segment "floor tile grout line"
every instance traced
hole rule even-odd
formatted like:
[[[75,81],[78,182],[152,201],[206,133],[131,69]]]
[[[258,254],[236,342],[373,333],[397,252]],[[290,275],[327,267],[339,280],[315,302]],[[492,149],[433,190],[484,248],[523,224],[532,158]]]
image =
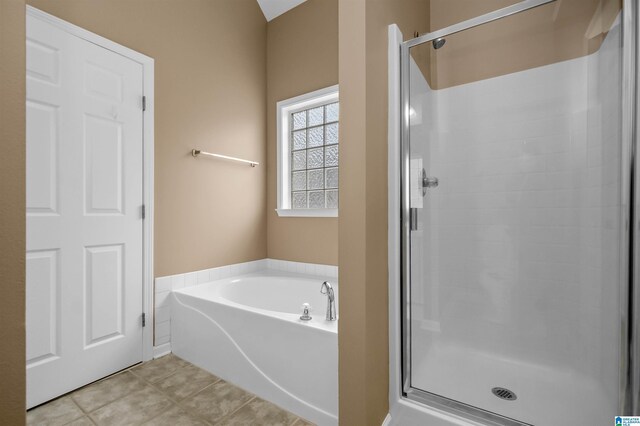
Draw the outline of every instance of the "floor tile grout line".
[[[206,419],[198,413],[194,411],[190,411],[185,407],[178,403],[179,404],[176,404],[179,408],[187,413],[191,416],[201,421],[207,425],[212,425],[214,424],[207,419]]]
[[[131,370],[145,363],[139,363],[122,370],[121,370],[83,386],[51,400],[46,403],[41,405],[43,407],[53,402],[67,397],[88,417],[92,413],[103,407],[123,398],[138,391],[131,392],[93,409],[88,411],[83,408],[80,404],[76,402],[73,396],[83,389],[87,389],[106,381],[128,372],[131,372],[135,377],[148,383],[147,381],[131,371]],[[36,409],[41,407],[39,405]],[[28,413],[31,410],[27,410]],[[78,420],[75,419],[71,421]]]
[[[105,403],[92,409],[88,411],[84,409],[77,403],[76,403],[80,408],[84,412],[85,412],[87,416],[108,405],[115,402],[120,400],[134,393],[138,392],[143,389],[139,389],[139,390],[132,391],[120,396],[115,399]],[[88,388],[94,385],[96,383],[89,385],[85,386]],[[136,375],[134,375],[135,378],[140,380],[140,378]],[[84,387],[79,389],[76,392],[84,388]],[[129,370],[125,370],[126,373]],[[145,383],[142,384],[146,384],[146,381]],[[118,375],[120,374],[119,372]]]
[[[77,403],[73,397],[73,395],[69,395],[69,397],[78,408],[86,415],[90,414],[89,413],[89,412],[84,409],[81,405]]]
[[[158,382],[165,379],[166,378],[187,367],[190,363],[189,364],[181,366],[164,376],[160,377],[155,381]],[[140,364],[139,364],[126,371],[129,371],[137,377],[151,384],[154,383],[145,378],[140,375],[134,371],[133,370],[137,367],[138,367],[145,364],[144,363]],[[186,362],[188,362],[187,361],[180,359],[182,358],[174,357]],[[168,355],[166,356],[170,356],[172,355]]]
[[[164,414],[172,409],[177,405],[171,401],[172,403],[170,406],[165,409],[160,411],[160,412],[153,416],[141,422],[140,425],[144,425],[150,422]]]
[[[300,417],[296,416],[296,417],[293,421],[289,426],[295,426],[298,422],[300,419]]]
[[[119,397],[109,402],[98,407],[87,413],[87,417],[99,410],[111,404],[121,400],[133,394],[143,391],[144,387],[143,388],[126,394]],[[135,377],[142,382],[143,385],[150,387],[154,390],[161,392],[162,395],[168,399],[174,404],[174,400],[168,397],[165,393],[160,391],[150,382],[143,378],[139,376],[134,374]]]
[[[164,397],[168,399],[173,405],[178,405],[178,401],[173,398],[157,386],[156,383],[157,383],[172,375],[176,373],[180,370],[185,368],[189,365],[185,365],[177,368],[170,374],[162,378],[157,380],[156,382],[152,382],[132,372],[133,375],[145,385],[160,393]],[[163,411],[157,415],[145,421],[146,422],[151,420],[159,416],[169,410],[171,407]],[[141,389],[141,390],[130,393],[118,399],[113,401],[114,402],[134,393],[141,391],[145,389]],[[105,403],[101,408],[107,405],[109,405]]]
[[[217,380],[198,390],[190,394],[186,397],[181,399],[177,399],[167,393],[154,384],[150,384],[152,387],[162,393],[162,395],[166,397],[173,403],[178,406],[185,411],[188,412],[188,410],[181,403],[201,392],[207,388],[217,383],[222,380],[216,376]]]
[[[89,413],[82,407],[73,399],[73,395],[83,389],[91,387],[109,379],[117,376],[140,364],[135,365],[122,370],[120,370],[107,376],[73,390],[69,391],[35,407],[26,410],[25,413],[33,412],[38,409],[65,398],[69,398],[83,413],[88,415]]]
[[[95,426],[96,424],[87,413],[83,417],[87,419],[90,423],[90,424]],[[72,423],[70,421],[69,423],[67,423],[63,426],[67,426]],[[76,421],[82,418],[82,417],[79,418],[72,421],[72,422]]]
[[[204,387],[199,389],[180,399],[175,398],[167,393],[166,391],[162,389],[158,386],[154,384],[150,385],[162,393],[177,404],[185,400],[190,398],[195,395],[201,392],[205,389],[217,383],[223,379],[218,378],[215,376],[213,376],[217,379],[212,382],[208,384]]]
[[[144,364],[144,363],[130,367],[122,372],[129,372],[146,386],[150,387],[154,390],[161,393],[161,395],[168,399],[173,405],[178,405],[178,402],[165,393],[165,392],[158,388],[155,383],[159,382],[185,368],[189,365],[194,365],[189,363],[185,365],[180,366],[167,375],[160,378],[155,382],[152,382],[133,371],[136,368]],[[133,392],[130,392],[116,399],[98,407],[87,413],[87,417],[95,424],[89,414],[95,414],[95,412],[111,404],[121,400],[133,394],[144,390],[144,388]],[[171,406],[157,415],[145,420],[142,424],[155,418],[168,411]],[[187,361],[178,358],[186,363]],[[216,382],[220,380],[219,377]],[[80,407],[83,412],[82,408]]]
[[[111,404],[126,398],[134,394],[144,391],[144,388],[133,392],[131,392],[97,408],[86,415],[91,420],[94,425],[98,424],[91,418],[91,414],[95,414],[99,410]],[[169,409],[168,407],[167,409],[162,411],[159,414],[141,422],[139,425],[141,425],[148,421],[149,421],[163,413]],[[145,381],[144,385],[150,387],[154,390],[157,390],[149,383]],[[161,394],[166,398],[173,404],[174,402],[173,400],[169,399],[165,394]]]
[[[65,425],[70,423],[81,418],[82,417],[87,415],[87,413],[75,402],[71,396],[72,395],[69,395],[69,399],[72,403],[74,405],[79,409],[82,414],[82,415],[69,421],[70,422],[65,423]]]
[[[204,421],[208,425],[215,424],[206,419],[197,412],[195,410],[193,413],[186,407],[182,404],[194,396],[202,392],[206,389],[210,387],[223,380],[223,379],[219,378],[215,382],[192,394],[188,397],[178,402],[177,401],[177,405],[186,412],[195,417],[199,420]],[[213,376],[216,377],[218,376]]]
[[[178,370],[171,374],[155,382],[146,382],[161,392],[177,404],[181,401],[189,398],[220,381],[222,379],[195,365],[190,363],[187,365],[182,367]],[[185,369],[190,366],[192,366],[212,376],[215,380],[202,388],[192,392],[183,398],[179,400],[174,398],[158,385],[158,383],[178,373],[180,370]]]
[[[133,394],[141,391],[145,389],[143,388],[144,389],[140,389],[124,394],[113,400],[96,407],[90,411],[85,411],[88,417],[89,416],[99,410],[111,404],[121,400]],[[149,383],[140,378],[136,375],[133,375],[137,378],[135,379],[141,380],[143,385],[149,385]]]
[[[217,423],[218,423],[223,420],[231,417],[240,410],[251,402],[258,398],[256,395],[252,394],[251,393],[252,397],[243,404],[236,409],[229,413],[219,418],[216,422]]]

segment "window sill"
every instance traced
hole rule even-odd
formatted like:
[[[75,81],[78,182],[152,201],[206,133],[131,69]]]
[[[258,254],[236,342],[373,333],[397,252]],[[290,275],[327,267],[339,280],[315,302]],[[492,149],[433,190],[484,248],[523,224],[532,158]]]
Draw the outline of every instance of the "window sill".
[[[276,209],[278,216],[283,217],[338,217],[338,209]]]

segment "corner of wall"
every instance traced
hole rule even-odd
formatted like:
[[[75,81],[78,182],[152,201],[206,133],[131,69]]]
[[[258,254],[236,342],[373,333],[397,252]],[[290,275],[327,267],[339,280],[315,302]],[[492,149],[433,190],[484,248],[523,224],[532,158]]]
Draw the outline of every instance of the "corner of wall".
[[[0,384],[0,417],[4,424],[24,424],[26,403],[25,346],[25,205],[25,160],[26,156],[25,137],[25,45],[25,0],[1,0],[0,5],[0,87],[0,139],[3,149],[3,154],[0,158],[0,192],[2,199],[0,206],[0,239],[3,243],[3,251],[0,257],[0,272],[5,288],[0,303],[0,340],[5,343],[0,349],[0,370],[2,377]]]

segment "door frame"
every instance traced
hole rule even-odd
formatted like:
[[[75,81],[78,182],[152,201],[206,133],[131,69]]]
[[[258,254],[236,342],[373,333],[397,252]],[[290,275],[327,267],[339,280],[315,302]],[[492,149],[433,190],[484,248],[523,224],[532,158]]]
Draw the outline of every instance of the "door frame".
[[[143,95],[145,99],[145,109],[143,115],[143,203],[145,207],[145,216],[143,220],[143,260],[142,311],[145,316],[145,325],[142,330],[142,362],[153,358],[154,317],[153,300],[153,279],[154,275],[153,262],[154,183],[154,59],[54,16],[31,6],[27,5],[26,10],[27,15],[47,23],[72,35],[123,56],[142,65],[143,73]]]

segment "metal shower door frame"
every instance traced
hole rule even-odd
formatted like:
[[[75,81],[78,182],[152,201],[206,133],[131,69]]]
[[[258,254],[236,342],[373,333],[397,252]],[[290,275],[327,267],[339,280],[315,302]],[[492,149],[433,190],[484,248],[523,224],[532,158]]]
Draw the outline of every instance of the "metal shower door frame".
[[[622,19],[623,41],[623,111],[622,124],[623,130],[621,174],[622,183],[621,242],[620,284],[621,306],[628,308],[621,313],[621,329],[620,366],[620,414],[640,414],[640,351],[637,344],[640,338],[637,328],[632,326],[636,320],[634,313],[640,311],[640,293],[634,290],[635,274],[640,277],[640,261],[634,253],[640,253],[640,247],[636,241],[634,230],[629,224],[638,222],[634,214],[634,205],[636,201],[640,202],[640,179],[635,174],[637,134],[636,127],[640,119],[637,92],[637,59],[640,55],[637,24],[640,20],[640,8],[635,0],[623,0]],[[401,337],[402,364],[401,369],[402,385],[401,394],[406,398],[462,417],[492,425],[522,426],[528,424],[416,388],[411,387],[411,243],[410,198],[410,51],[412,47],[419,45],[550,3],[556,0],[524,0],[519,3],[409,40],[400,44],[400,125],[401,129],[400,168],[400,227]]]

